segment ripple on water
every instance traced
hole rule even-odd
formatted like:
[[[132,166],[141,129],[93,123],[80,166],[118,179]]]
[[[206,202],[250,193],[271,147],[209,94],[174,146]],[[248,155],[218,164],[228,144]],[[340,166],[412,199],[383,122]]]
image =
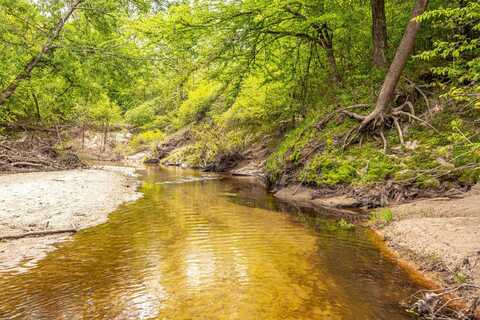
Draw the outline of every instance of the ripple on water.
[[[153,169],[144,178],[144,198],[124,206],[111,215],[108,223],[79,232],[72,241],[63,244],[29,272],[18,275],[8,274],[0,277],[0,319],[302,319],[409,319],[408,315],[399,306],[399,301],[410,294],[415,288],[404,273],[380,254],[362,229],[348,231],[335,229],[331,221],[320,219],[315,227],[297,221],[298,215],[289,215],[276,209],[276,201],[262,190],[231,179],[218,179],[188,171]]]

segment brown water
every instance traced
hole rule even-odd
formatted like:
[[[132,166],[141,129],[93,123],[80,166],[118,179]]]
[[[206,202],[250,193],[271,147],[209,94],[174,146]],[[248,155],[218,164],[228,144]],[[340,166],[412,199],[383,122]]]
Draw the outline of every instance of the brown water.
[[[276,201],[260,187],[231,178],[213,179],[195,171],[150,168],[145,174],[142,190],[146,196],[137,202],[125,205],[111,215],[108,223],[80,232],[70,241],[63,244],[27,273],[0,275],[0,319],[255,319],[410,319],[398,303],[411,294],[415,287],[404,272],[380,253],[373,244],[369,233],[366,229],[341,230],[335,221],[288,208]]]

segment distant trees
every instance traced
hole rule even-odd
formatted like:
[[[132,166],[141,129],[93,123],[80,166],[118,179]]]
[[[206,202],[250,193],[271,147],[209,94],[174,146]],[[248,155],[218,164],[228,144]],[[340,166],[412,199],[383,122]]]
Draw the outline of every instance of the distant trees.
[[[101,146],[101,151],[105,151],[108,141],[108,135],[112,125],[113,124],[121,120],[121,111],[118,105],[113,102],[104,94],[99,96],[97,100],[93,105],[91,109],[91,118],[98,126],[102,128],[103,134],[103,140]]]
[[[149,11],[149,0],[78,0],[36,1],[22,0],[16,1],[0,0],[0,86],[0,124],[17,121],[34,121],[50,124],[77,120],[76,113],[79,104],[86,103],[92,104],[95,95],[105,94],[125,111],[139,97],[145,98],[144,93],[134,85],[148,79],[157,62],[158,57],[152,57],[152,51],[140,45],[125,26]]]

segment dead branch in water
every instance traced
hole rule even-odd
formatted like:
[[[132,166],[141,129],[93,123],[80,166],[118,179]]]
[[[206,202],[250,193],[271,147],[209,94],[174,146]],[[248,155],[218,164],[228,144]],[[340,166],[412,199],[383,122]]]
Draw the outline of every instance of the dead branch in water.
[[[35,237],[53,235],[57,234],[70,233],[75,233],[78,231],[75,229],[62,229],[58,230],[40,231],[39,231],[23,233],[24,234],[14,235],[2,236],[0,237],[0,241],[11,240],[15,240],[30,237]]]

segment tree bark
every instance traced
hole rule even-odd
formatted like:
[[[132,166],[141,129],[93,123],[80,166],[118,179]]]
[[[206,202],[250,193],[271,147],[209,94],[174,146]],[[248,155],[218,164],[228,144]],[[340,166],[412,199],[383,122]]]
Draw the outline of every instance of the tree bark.
[[[327,60],[329,67],[330,71],[330,75],[332,79],[337,85],[341,83],[341,77],[337,66],[334,49],[333,44],[333,35],[330,29],[326,23],[321,25],[313,24],[314,29],[317,31],[319,38],[319,42],[326,52]]]
[[[375,108],[363,121],[359,129],[363,129],[372,121],[383,117],[389,107],[394,95],[395,90],[404,68],[414,48],[417,34],[420,28],[420,24],[415,18],[424,13],[428,5],[428,0],[417,0],[416,4],[412,12],[410,21],[407,26],[402,39],[398,47],[394,58],[385,77],[381,90],[376,102]]]
[[[83,0],[76,0],[68,10],[63,17],[62,16],[53,29],[51,35],[47,39],[47,40],[38,54],[31,58],[29,62],[25,66],[23,69],[8,86],[1,91],[0,96],[0,106],[2,106],[15,92],[20,83],[25,80],[29,78],[33,70],[39,63],[45,54],[54,49],[52,45],[54,41],[58,38],[64,26],[70,17],[73,13],[78,7]]]
[[[377,67],[382,68],[386,68],[387,62],[385,51],[387,47],[387,27],[385,13],[385,7],[384,0],[371,0],[372,22],[373,53],[373,64]]]

